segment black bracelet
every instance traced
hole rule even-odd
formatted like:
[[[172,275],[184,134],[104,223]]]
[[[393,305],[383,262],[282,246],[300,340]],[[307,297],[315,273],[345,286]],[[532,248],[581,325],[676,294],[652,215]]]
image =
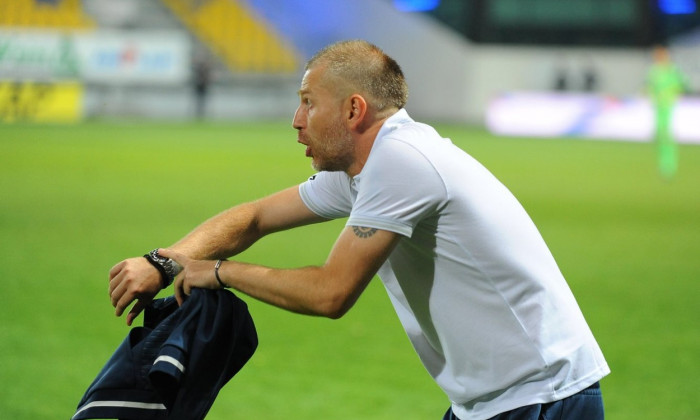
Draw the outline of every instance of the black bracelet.
[[[145,254],[144,257],[150,264],[158,270],[161,276],[161,288],[164,289],[169,285],[168,281],[168,277],[163,266],[154,260],[150,254]]]
[[[219,269],[223,261],[224,260],[219,259],[216,263],[214,269],[214,271],[216,279],[222,288],[226,289],[229,288],[221,279],[219,275]]]

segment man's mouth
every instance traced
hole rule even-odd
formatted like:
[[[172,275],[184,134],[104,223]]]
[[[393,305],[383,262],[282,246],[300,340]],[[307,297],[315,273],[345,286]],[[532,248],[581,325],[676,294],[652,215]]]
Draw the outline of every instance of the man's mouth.
[[[305,146],[306,146],[305,155],[308,157],[313,157],[311,147],[306,141],[305,142],[300,132],[298,137],[297,142]]]

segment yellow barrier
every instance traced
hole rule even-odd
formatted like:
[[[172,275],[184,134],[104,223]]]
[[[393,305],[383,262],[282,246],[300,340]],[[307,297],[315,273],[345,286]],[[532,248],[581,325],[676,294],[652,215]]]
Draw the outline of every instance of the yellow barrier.
[[[84,92],[83,85],[77,82],[69,82],[47,83],[0,81],[0,122],[6,123],[21,122],[62,123],[71,123],[80,121],[83,115],[83,97]]]

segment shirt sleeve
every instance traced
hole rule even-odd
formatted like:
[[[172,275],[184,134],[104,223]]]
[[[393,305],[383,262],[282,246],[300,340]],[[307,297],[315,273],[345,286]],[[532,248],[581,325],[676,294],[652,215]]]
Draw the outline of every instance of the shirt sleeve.
[[[302,200],[307,207],[316,214],[327,219],[333,219],[347,217],[350,213],[352,206],[352,192],[350,186],[351,179],[343,172],[319,172],[311,177],[299,186],[299,192]]]
[[[397,138],[384,138],[381,144],[374,148],[371,156],[362,172],[357,198],[348,221],[346,225],[370,227],[391,231],[410,238],[414,229],[421,221],[434,214],[446,200],[446,189],[442,178],[427,156],[412,145]]]

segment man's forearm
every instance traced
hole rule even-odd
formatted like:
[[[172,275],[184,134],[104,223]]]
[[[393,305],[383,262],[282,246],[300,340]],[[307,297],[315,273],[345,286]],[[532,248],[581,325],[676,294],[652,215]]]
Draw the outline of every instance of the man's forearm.
[[[358,277],[349,273],[334,272],[329,266],[312,266],[290,269],[280,269],[232,261],[222,263],[220,270],[220,278],[228,285],[239,291],[264,302],[296,313],[334,318],[338,318],[345,314],[355,302],[368,283],[372,276]]]
[[[195,276],[206,284],[217,286],[217,281],[212,278],[218,273],[221,283],[262,301],[294,312],[336,318],[340,317],[350,309],[397,244],[400,238],[396,233],[374,229],[367,229],[361,234],[357,234],[357,227],[346,227],[340,235],[324,265],[289,269],[279,269],[233,261],[220,263],[218,272],[209,265],[202,266],[204,275]]]
[[[232,208],[217,215],[204,222],[183,238],[169,248],[195,259],[224,259],[242,252],[264,235],[258,228],[255,203],[246,203]]]
[[[299,196],[298,187],[294,186],[259,200],[254,201],[236,206],[213,217],[202,224],[170,248],[194,259],[222,259],[230,257],[242,252],[266,234],[324,220],[308,209]]]

